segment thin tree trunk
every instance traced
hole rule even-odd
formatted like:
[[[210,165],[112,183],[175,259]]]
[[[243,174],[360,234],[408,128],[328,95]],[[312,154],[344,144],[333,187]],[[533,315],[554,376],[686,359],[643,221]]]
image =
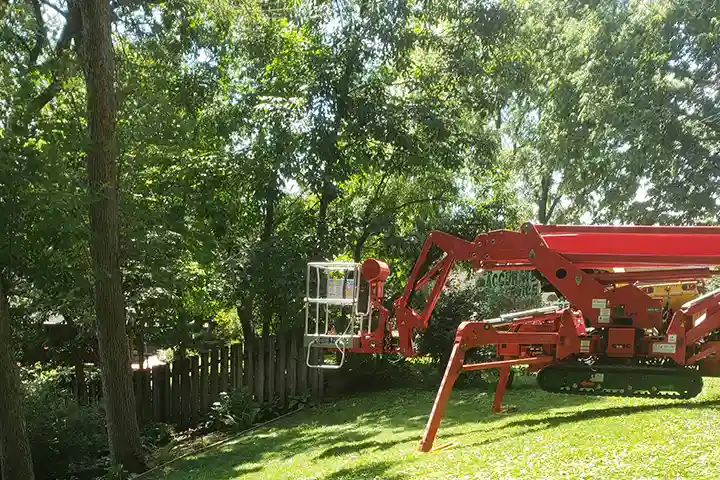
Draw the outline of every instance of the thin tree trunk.
[[[242,305],[236,308],[237,313],[240,321],[243,334],[243,338],[246,343],[253,343],[255,340],[255,334],[252,323],[252,312],[254,304],[254,295],[251,294],[246,297],[242,303]]]
[[[353,261],[357,263],[361,261],[362,257],[362,253],[364,245],[369,238],[371,234],[371,232],[369,228],[364,231],[358,239],[355,246],[353,254]]]
[[[88,108],[88,120],[90,145],[87,156],[90,204],[89,213],[91,236],[90,246],[95,280],[95,299],[97,330],[105,400],[110,451],[113,462],[132,472],[142,472],[146,467],[135,408],[130,353],[126,327],[125,311],[120,264],[117,148],[115,144],[116,134],[116,110],[114,90],[114,61],[112,48],[110,4],[103,0],[86,0],[81,2],[83,25],[82,62],[85,70]]]
[[[279,176],[278,166],[274,166],[269,179],[265,194],[265,213],[263,233],[261,239],[261,244],[265,247],[272,247],[272,240],[275,230],[275,217],[276,205],[279,194],[278,184]],[[267,339],[270,334],[270,322],[272,314],[271,301],[274,294],[270,279],[267,275],[262,278],[264,303],[262,310],[262,338]]]
[[[34,480],[33,464],[22,405],[22,386],[18,367],[14,355],[14,348],[12,340],[11,323],[8,300],[2,276],[0,279],[0,479],[21,479]]]
[[[145,368],[145,352],[146,354],[144,334],[145,320],[142,318],[138,319],[136,338],[136,348],[138,353],[138,357],[139,369],[142,370]]]
[[[547,215],[549,192],[551,184],[551,176],[552,175],[548,174],[541,179],[540,190],[538,200],[538,220],[540,224],[546,224],[548,220],[548,215]]]
[[[320,193],[316,232],[317,240],[317,255],[324,255],[328,246],[328,211],[330,203],[336,198],[337,192],[333,178],[334,172],[343,157],[338,142],[340,136],[342,123],[349,113],[351,80],[354,74],[359,57],[361,40],[359,31],[354,31],[355,38],[351,40],[342,75],[336,85],[335,112],[332,130],[327,132],[323,152],[325,156],[326,163],[323,173],[323,182]],[[365,17],[368,2],[364,0],[360,3],[360,16]]]

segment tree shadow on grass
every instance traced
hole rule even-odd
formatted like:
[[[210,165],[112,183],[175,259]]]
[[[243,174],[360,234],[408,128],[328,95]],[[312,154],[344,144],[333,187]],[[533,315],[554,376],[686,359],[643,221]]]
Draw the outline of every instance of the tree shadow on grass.
[[[416,391],[408,389],[396,389],[392,394],[379,394],[384,404],[375,406],[376,402],[373,397],[360,397],[357,402],[362,402],[367,408],[357,417],[352,419],[345,416],[344,421],[352,420],[356,422],[375,424],[384,428],[395,428],[397,432],[424,429],[434,402],[437,391]],[[517,379],[514,387],[506,392],[503,405],[515,407],[512,413],[541,413],[549,409],[589,404],[598,401],[600,397],[594,397],[558,394],[541,391],[536,385],[533,377],[526,377],[521,379]],[[487,423],[506,419],[508,415],[492,413],[491,408],[495,391],[473,388],[453,389],[441,424],[447,427],[472,423]]]
[[[540,425],[545,425],[545,429],[560,426],[564,424],[596,419],[603,418],[607,418],[653,411],[653,412],[670,409],[679,408],[686,410],[704,408],[708,408],[720,406],[720,400],[707,400],[693,403],[674,403],[632,406],[611,407],[609,408],[585,410],[562,415],[556,415],[548,417],[536,419],[528,419],[513,421],[504,424],[503,428],[520,427],[530,427]]]
[[[174,472],[169,479],[227,479],[263,471],[263,463],[275,460],[286,460],[301,454],[309,454],[317,460],[347,456],[360,452],[375,451],[411,443],[415,446],[421,439],[436,392],[400,389],[369,395],[356,394],[289,417],[216,448],[173,465]],[[439,430],[437,444],[468,433],[467,425],[478,424],[476,432],[496,430],[494,423],[509,416],[491,413],[492,392],[469,388],[454,390]],[[544,393],[532,385],[517,381],[516,386],[507,392],[505,403],[517,405],[519,412],[539,414],[549,409],[587,404],[597,399],[589,397]],[[351,466],[326,478],[373,478],[372,471],[363,477],[362,469],[383,469],[383,463],[362,464],[363,457],[349,461],[358,463],[357,468]],[[460,433],[443,434],[443,429],[463,425]],[[391,441],[381,441],[377,436],[389,433],[394,435]],[[499,440],[494,433],[482,442],[490,443]]]
[[[520,432],[511,432],[494,436],[472,444],[462,445],[460,449],[466,449],[483,446],[510,438],[516,438],[520,435],[524,435],[562,426],[562,425],[596,419],[609,418],[648,412],[657,412],[674,408],[693,409],[711,408],[720,406],[720,400],[708,400],[694,403],[673,403],[649,405],[613,407],[580,411],[567,414],[561,414],[543,417],[511,421],[504,424],[500,429],[508,429],[516,427],[526,427]]]
[[[348,467],[324,476],[322,480],[344,480],[371,479],[380,478],[384,480],[402,480],[407,477],[394,474],[390,474],[386,471],[397,465],[393,463],[384,461],[382,462],[375,462],[367,464],[363,464],[356,467]]]
[[[234,470],[234,474],[240,476],[261,471],[262,467],[258,465],[255,465],[257,466],[235,468]]]
[[[362,452],[374,451],[391,448],[398,445],[406,442],[415,440],[414,436],[410,437],[405,437],[396,439],[392,441],[381,442],[373,440],[371,441],[356,442],[332,447],[325,450],[315,458],[319,459],[323,459],[352,454],[356,454]]]

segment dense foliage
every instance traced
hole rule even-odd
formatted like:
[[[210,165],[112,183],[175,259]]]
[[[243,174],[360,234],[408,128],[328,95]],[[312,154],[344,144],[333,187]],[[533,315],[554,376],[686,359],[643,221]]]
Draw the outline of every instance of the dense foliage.
[[[107,453],[107,439],[104,416],[99,404],[79,405],[72,391],[68,386],[71,382],[70,372],[65,369],[32,368],[25,371],[23,375],[25,391],[25,408],[36,478],[42,479],[61,478],[69,478],[73,475],[88,476],[93,473],[98,476],[106,466],[104,457]]]
[[[421,0],[272,1],[178,0],[158,2],[112,1],[116,85],[121,268],[128,330],[133,347],[142,352],[147,344],[182,351],[209,339],[252,338],[300,329],[305,267],[307,260],[383,258],[391,267],[387,296],[397,296],[430,229],[439,229],[470,239],[479,232],[497,228],[517,228],[522,221],[708,224],[720,222],[720,10],[715,3],[697,0],[657,1],[504,0],[497,2],[433,2]],[[94,302],[85,157],[88,121],[77,1],[65,0],[11,0],[0,4],[0,220],[0,292],[11,309],[0,325],[11,325],[20,359],[29,362],[53,340],[42,323],[58,316],[76,333],[60,341],[63,361],[96,352]],[[445,359],[455,326],[470,315],[493,316],[537,301],[463,280],[449,288],[420,344],[436,358]],[[64,399],[34,393],[26,408],[65,416],[67,424],[87,423],[88,430],[77,438],[84,445],[33,446],[63,459],[64,448],[93,449],[97,412],[60,406]],[[246,409],[239,393],[218,406],[217,417],[244,425]],[[28,423],[31,435],[49,418],[40,414]],[[400,364],[383,363],[389,377]],[[35,465],[56,465],[49,457]]]

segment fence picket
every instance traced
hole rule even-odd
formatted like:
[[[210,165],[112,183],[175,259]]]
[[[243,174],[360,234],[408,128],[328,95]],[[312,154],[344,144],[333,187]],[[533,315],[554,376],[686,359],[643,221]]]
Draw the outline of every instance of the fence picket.
[[[200,392],[200,411],[203,416],[209,412],[210,401],[209,398],[209,386],[208,382],[209,378],[209,355],[207,351],[201,351],[199,355],[200,359],[200,364],[199,379],[198,383]]]
[[[228,392],[228,373],[229,359],[229,350],[227,346],[223,345],[220,350],[220,366],[219,370],[220,374],[219,389],[220,392]]]
[[[285,336],[279,336],[276,343],[277,353],[275,387],[279,397],[280,405],[284,408],[287,404],[287,396],[286,381],[287,373],[286,369],[287,361],[286,363],[287,355],[287,344]]]
[[[180,367],[180,425],[187,428],[190,424],[191,410],[191,388],[190,384],[191,380],[190,375],[190,358],[184,358],[180,360],[181,369]]]
[[[181,423],[181,391],[180,387],[181,379],[181,360],[174,360],[171,366],[172,370],[171,389],[170,387],[171,397],[171,419],[176,423]]]
[[[190,359],[190,413],[190,419],[191,423],[195,423],[200,419],[199,390],[199,366],[200,356],[192,356]]]
[[[308,390],[308,370],[307,363],[306,350],[302,341],[299,343],[297,363],[298,369],[298,394],[305,394]]]
[[[255,357],[254,353],[256,349],[256,342],[251,341],[245,343],[245,360],[246,364],[245,373],[245,385],[248,390],[248,394],[253,397],[255,389],[254,378],[254,369],[255,365],[254,358]]]
[[[152,367],[151,379],[152,403],[152,417],[154,421],[160,422],[164,421],[163,406],[161,394],[162,392],[162,382],[161,378],[165,365],[157,365]]]
[[[275,369],[276,365],[275,338],[269,336],[267,348],[268,352],[267,357],[267,367],[265,370],[265,382],[267,386],[267,397],[268,401],[272,402],[275,396]]]
[[[288,377],[287,381],[288,389],[288,395],[292,397],[296,396],[297,390],[297,379],[298,359],[297,338],[294,336],[290,336],[290,355],[288,363]]]
[[[219,396],[218,394],[219,392],[219,357],[220,357],[218,349],[211,350],[210,371],[210,397],[209,402],[211,404],[218,400]]]
[[[265,356],[266,346],[263,338],[259,338],[257,343],[258,347],[257,352],[257,361],[255,373],[256,383],[255,399],[259,403],[264,403],[265,399],[265,390],[264,386],[265,382],[265,374],[264,376],[266,362],[265,361]]]
[[[162,386],[163,416],[163,421],[167,422],[171,421],[172,417],[171,400],[171,392],[170,388],[171,382],[171,373],[170,364],[166,364],[164,370],[162,378]]]
[[[239,376],[239,370],[241,367],[241,356],[239,348],[240,344],[231,344],[230,351],[230,389],[235,390],[239,389],[242,383],[241,380],[241,373]]]

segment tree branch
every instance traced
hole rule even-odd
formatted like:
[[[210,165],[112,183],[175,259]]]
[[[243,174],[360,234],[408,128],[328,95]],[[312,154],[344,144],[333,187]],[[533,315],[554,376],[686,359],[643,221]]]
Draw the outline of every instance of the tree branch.
[[[31,0],[33,8],[33,13],[35,17],[35,23],[37,24],[37,28],[35,31],[35,45],[30,53],[30,67],[34,66],[43,49],[47,40],[47,30],[45,27],[45,21],[42,16],[42,7],[41,9],[39,0]]]
[[[552,216],[562,197],[561,189],[565,179],[562,179],[559,183],[557,187],[557,192],[556,196],[553,200],[547,212],[546,217],[546,223],[548,223]],[[549,196],[549,190],[548,193]]]
[[[353,256],[354,261],[359,262],[361,258],[363,246],[371,236],[378,232],[372,227],[376,224],[373,222],[369,222],[364,229],[357,241],[354,249]],[[412,200],[396,206],[394,209],[383,212],[385,214],[396,214],[403,209],[409,206],[417,204],[434,202],[435,201],[443,201],[444,194],[439,195],[434,197]]]
[[[81,32],[82,24],[81,19],[81,15],[78,3],[70,0],[69,5],[70,9],[68,13],[67,19],[56,45],[55,52],[57,56],[58,56],[68,49],[73,38],[77,37]]]
[[[557,196],[554,198],[547,212],[546,217],[546,224],[552,216],[554,212],[555,209],[559,203],[559,202],[562,197],[562,195],[558,192]]]
[[[29,66],[31,68],[35,65],[47,40],[47,32],[42,13],[41,6],[39,0],[31,0],[35,19],[37,26],[35,37],[36,39],[34,47],[30,53]]]
[[[63,9],[47,0],[40,0],[40,3],[52,9],[67,19],[68,17],[68,12],[63,10]]]
[[[39,94],[29,102],[21,117],[22,123],[20,124],[13,123],[13,129],[18,130],[29,124],[42,108],[55,98],[61,89],[64,76],[64,72],[62,72],[62,66],[56,66],[52,69],[49,68],[52,64],[60,61],[62,56],[69,47],[73,38],[77,38],[80,35],[82,26],[79,3],[71,1],[68,19],[62,31],[55,48],[55,55],[51,58],[45,61],[40,67],[41,70],[53,70],[53,77],[51,83]],[[31,61],[30,67],[34,66],[37,57],[33,58],[34,51],[38,49],[37,55],[38,57],[44,44],[40,42],[39,49],[37,43],[31,54]],[[38,25],[43,22],[40,10],[40,5],[38,0],[33,0],[33,6],[36,11],[36,15],[40,15]],[[43,35],[43,42],[46,42],[44,22],[42,23]]]

